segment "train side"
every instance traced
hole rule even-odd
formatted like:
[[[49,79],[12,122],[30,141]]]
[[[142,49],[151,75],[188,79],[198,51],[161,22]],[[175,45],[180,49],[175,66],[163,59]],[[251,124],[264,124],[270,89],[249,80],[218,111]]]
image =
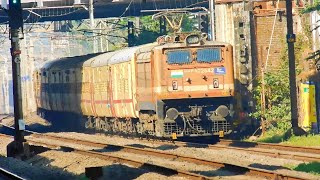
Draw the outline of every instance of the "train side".
[[[235,92],[232,53],[232,46],[225,43],[206,41],[196,34],[173,39],[167,36],[156,43],[139,46],[117,51],[62,59],[47,63],[35,73],[35,83],[37,103],[39,113],[54,112],[67,112],[81,114],[87,118],[86,127],[115,132],[136,133],[162,137],[202,136],[222,133],[227,134],[232,131],[232,124],[234,117],[234,108],[233,110]]]

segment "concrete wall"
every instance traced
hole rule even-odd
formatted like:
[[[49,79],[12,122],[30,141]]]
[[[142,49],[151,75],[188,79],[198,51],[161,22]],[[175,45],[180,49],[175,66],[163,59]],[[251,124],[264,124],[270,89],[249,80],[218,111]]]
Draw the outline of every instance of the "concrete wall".
[[[236,82],[237,90],[241,96],[241,103],[239,103],[246,112],[250,111],[250,106],[253,104],[251,99],[252,83],[253,72],[251,52],[251,23],[250,12],[247,8],[247,3],[242,3],[224,4],[220,4],[216,5],[216,40],[219,41],[227,42],[233,45],[234,67]]]
[[[317,27],[318,27],[317,30],[315,30],[312,32],[313,44],[314,44],[313,47],[313,51],[315,51],[319,49],[320,49],[320,26],[319,28],[320,24],[320,16],[319,12],[315,11],[311,13],[311,29],[315,29]]]

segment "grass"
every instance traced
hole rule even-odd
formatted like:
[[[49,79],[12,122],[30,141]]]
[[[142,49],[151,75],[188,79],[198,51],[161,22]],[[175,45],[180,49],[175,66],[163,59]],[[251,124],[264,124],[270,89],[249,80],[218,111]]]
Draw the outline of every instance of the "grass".
[[[286,131],[282,129],[276,129],[276,128],[268,131],[262,136],[257,140],[258,142],[273,143],[280,143],[286,141],[291,135],[291,130],[288,130]]]
[[[320,147],[320,135],[314,135],[300,136],[288,135],[288,133],[283,133],[281,134],[272,134],[274,135],[266,134],[265,136],[261,137],[257,140],[258,142],[275,143],[279,143],[288,145],[299,146],[316,146]]]
[[[265,135],[262,137],[261,137],[257,140],[258,142],[273,143],[279,143],[284,141],[285,139],[284,135],[282,134],[277,134],[273,135]]]
[[[310,134],[309,135],[297,136],[293,135],[292,130],[287,128],[275,127],[277,128],[272,128],[267,131],[266,132],[263,136],[259,137],[257,141],[259,142],[274,143],[279,143],[288,145],[299,146],[316,146],[320,147],[320,135]]]
[[[320,135],[310,135],[306,136],[293,136],[286,140],[287,141],[282,142],[282,144],[298,146],[319,146],[320,148]],[[317,167],[320,169],[320,166]]]
[[[287,167],[293,170],[297,171],[310,173],[316,175],[320,175],[320,162],[312,162],[308,163],[303,163],[296,166],[287,165],[286,167]]]

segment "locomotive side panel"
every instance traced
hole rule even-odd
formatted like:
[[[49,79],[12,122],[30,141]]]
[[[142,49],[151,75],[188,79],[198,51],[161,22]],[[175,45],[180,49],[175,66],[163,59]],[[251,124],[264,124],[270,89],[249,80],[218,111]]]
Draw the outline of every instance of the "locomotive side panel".
[[[137,90],[138,108],[140,110],[151,110],[155,111],[156,109],[155,103],[153,101],[153,84],[152,79],[153,75],[151,57],[151,51],[147,51],[149,52],[139,54],[137,57],[136,66],[136,70],[137,74],[136,78],[137,82],[137,87],[136,92]]]
[[[82,86],[81,91],[82,89],[81,98],[81,110],[83,114],[84,115],[89,116],[93,116],[93,111],[91,101],[91,71],[90,67],[83,67],[82,74]]]
[[[49,71],[50,76],[49,81],[50,94],[51,104],[52,110],[56,110],[58,109],[57,104],[57,97],[56,99],[57,93],[57,85],[59,85],[59,84],[56,79],[56,72],[52,71]]]
[[[71,108],[71,103],[73,103],[69,101],[71,101],[70,95],[71,91],[70,84],[70,71],[68,70],[64,70],[61,72],[62,76],[62,92],[61,90],[62,99],[61,104],[63,105],[64,111],[69,112],[70,112]]]
[[[91,67],[92,75],[93,93],[92,95],[93,99],[93,104],[96,115],[97,116],[101,116],[102,106],[102,101],[101,103],[102,98],[101,95],[102,91],[101,86],[101,72],[100,67]]]
[[[49,110],[51,109],[49,104],[48,89],[48,85],[49,85],[47,76],[47,72],[45,69],[41,71],[41,106],[45,109]]]
[[[76,99],[75,104],[76,102],[75,108],[76,106],[75,111],[75,113],[81,113],[82,115],[81,110],[81,95],[82,89],[81,91],[82,85],[82,76],[81,71],[82,73],[81,67],[80,69],[79,67],[75,69],[75,85],[76,93],[75,97]]]
[[[62,111],[63,113],[64,109],[63,96],[63,78],[62,71],[60,68],[57,73],[58,75],[58,82],[56,92],[57,103],[57,107],[58,111]]]
[[[126,118],[124,117],[133,118],[137,118],[135,111],[134,102],[135,100],[133,94],[133,89],[136,88],[135,84],[133,83],[133,79],[135,76],[134,72],[132,70],[131,61],[127,62],[112,65],[112,75],[113,75],[112,79],[113,83],[112,82],[113,88],[113,105],[115,109],[116,118],[117,117]]]
[[[98,115],[101,117],[112,117],[112,114],[110,100],[111,99],[110,90],[111,86],[110,81],[109,75],[110,77],[110,68],[107,66],[101,66],[103,67],[99,67],[100,71],[100,78],[99,89],[101,97],[100,101],[101,107],[98,112]]]
[[[80,111],[77,111],[78,103],[77,94],[76,77],[77,73],[76,75],[76,70],[77,69],[73,68],[71,69],[70,70],[70,83],[69,81],[70,87],[70,111],[74,113],[78,113]]]

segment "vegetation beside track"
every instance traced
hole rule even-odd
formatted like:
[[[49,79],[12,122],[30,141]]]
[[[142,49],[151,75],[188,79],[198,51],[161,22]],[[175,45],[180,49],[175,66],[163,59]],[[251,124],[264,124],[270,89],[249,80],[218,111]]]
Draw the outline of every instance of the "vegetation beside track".
[[[293,135],[291,128],[290,97],[288,72],[288,63],[287,48],[282,51],[278,62],[273,62],[280,64],[276,70],[271,65],[265,74],[265,107],[266,110],[264,114],[263,113],[261,98],[262,90],[262,83],[261,78],[257,78],[256,82],[257,86],[254,91],[254,98],[257,106],[255,110],[251,115],[252,118],[261,119],[262,113],[265,120],[264,125],[266,132],[257,139],[258,142],[277,143],[282,143],[290,145],[303,146],[320,146],[320,135],[311,135],[298,137]],[[296,72],[299,76],[298,81],[311,80],[307,71],[305,68],[307,53],[311,51],[312,40],[311,34],[306,23],[303,23],[303,31],[297,35],[297,39],[295,52],[297,67]],[[282,41],[285,48],[286,46],[286,41]]]
[[[279,143],[289,145],[297,146],[301,146],[312,147],[310,146],[320,147],[320,135],[308,134],[310,135],[300,136],[294,136],[290,128],[290,124],[284,122],[283,124],[277,127],[274,127],[267,131],[264,136],[260,137],[257,141],[259,142],[274,143]]]
[[[296,166],[288,165],[287,167],[293,170],[298,171],[305,172],[317,175],[320,175],[320,162],[311,162],[309,163],[303,163]]]
[[[302,146],[316,146],[320,147],[320,135],[308,135],[306,136],[293,136],[288,139],[288,140],[283,142],[283,144],[289,145]],[[320,172],[320,164],[318,164],[318,168]]]

